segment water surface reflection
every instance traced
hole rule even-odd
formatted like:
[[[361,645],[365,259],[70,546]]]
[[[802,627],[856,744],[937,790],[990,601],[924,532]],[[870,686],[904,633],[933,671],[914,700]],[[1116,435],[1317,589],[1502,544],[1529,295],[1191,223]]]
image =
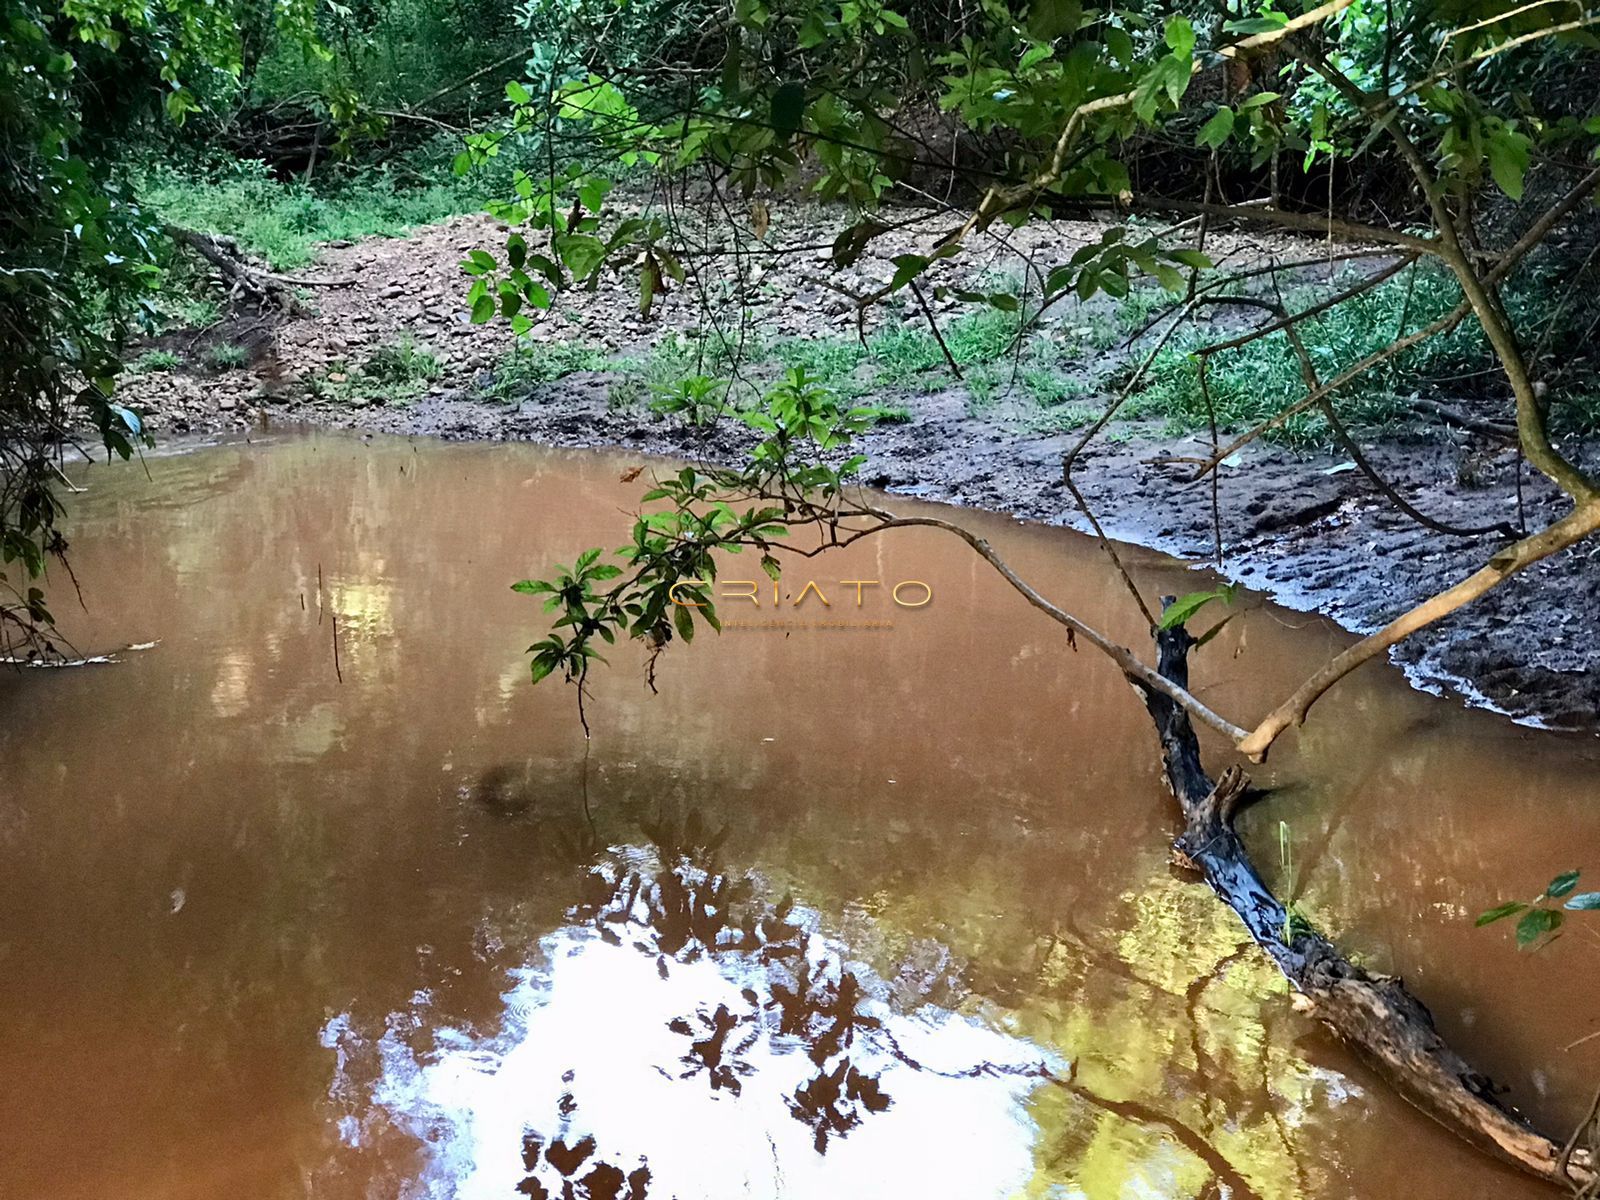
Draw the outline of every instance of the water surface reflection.
[[[568,923],[539,941],[531,966],[515,972],[499,1027],[487,1038],[441,1024],[425,991],[372,1037],[341,1013],[323,1031],[340,1064],[331,1094],[349,1155],[380,1145],[397,1132],[425,1148],[417,1174],[396,1181],[396,1194],[427,1196],[833,1196],[846,1192],[951,1198],[1012,1195],[1031,1178],[1035,1129],[1024,1101],[1051,1069],[1043,1053],[978,1021],[923,1002],[906,1011],[894,1003],[895,990],[822,930],[821,915],[765,893],[758,878],[724,873],[702,845],[619,847],[579,880],[583,898],[568,911]]]
[[[0,1193],[32,1197],[385,1197],[472,1180],[502,1196],[583,1185],[698,1196],[752,1188],[855,1193],[1124,1197],[1543,1194],[1482,1161],[1395,1100],[1281,999],[1281,987],[1214,899],[1166,866],[1173,823],[1142,712],[1106,664],[1072,650],[961,547],[928,531],[853,550],[832,568],[840,578],[929,579],[937,599],[881,633],[728,636],[668,655],[653,699],[629,647],[596,682],[588,754],[568,690],[528,687],[524,654],[540,613],[506,584],[624,534],[634,456],[311,437],[154,460],[150,475],[94,468],[73,510],[75,563],[87,603],[70,630],[86,652],[161,640],[117,667],[0,676]],[[1595,1029],[1600,960],[1584,931],[1528,958],[1464,917],[1573,865],[1600,843],[1600,765],[1592,741],[1544,736],[1407,691],[1394,671],[1374,666],[1343,687],[1261,778],[1279,789],[1245,821],[1272,875],[1284,821],[1297,877],[1277,882],[1377,968],[1401,971],[1455,1041],[1552,1125],[1575,1117],[1600,1070],[1600,1040],[1560,1050]],[[1209,702],[1243,719],[1343,641],[1325,623],[1254,604],[1201,654],[1195,683]],[[971,513],[967,519],[1045,590],[1132,642],[1140,632],[1093,545],[1058,532]],[[762,921],[796,921],[808,939],[800,955],[762,958]],[[1192,574],[1135,552],[1134,569],[1155,588],[1193,590]],[[984,1061],[1051,1074],[960,1074]],[[714,877],[749,893],[705,899]]]

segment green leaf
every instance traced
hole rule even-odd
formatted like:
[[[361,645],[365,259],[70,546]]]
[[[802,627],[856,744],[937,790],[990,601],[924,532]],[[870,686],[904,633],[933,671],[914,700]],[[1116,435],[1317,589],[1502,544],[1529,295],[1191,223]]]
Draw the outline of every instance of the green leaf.
[[[549,675],[554,668],[555,664],[554,660],[541,655],[532,660],[531,667],[531,682],[536,685]]]
[[[1110,26],[1105,30],[1105,44],[1115,59],[1123,64],[1131,64],[1134,57],[1134,49],[1131,36],[1124,30],[1118,27]]]
[[[1475,927],[1482,927],[1498,921],[1522,911],[1529,906],[1525,903],[1517,901],[1511,901],[1490,909],[1481,914],[1475,921]]]
[[[1163,611],[1157,627],[1162,630],[1170,630],[1182,625],[1206,605],[1215,600],[1229,598],[1228,593],[1220,588],[1211,591],[1192,593],[1179,598]]]
[[[600,212],[604,204],[605,198],[612,186],[610,181],[603,178],[595,177],[587,180],[579,189],[579,197],[584,206],[592,212]]]
[[[1229,32],[1250,35],[1275,31],[1283,27],[1288,21],[1288,14],[1272,13],[1265,16],[1240,20],[1229,20],[1224,23],[1224,29]]]
[[[471,323],[476,324],[483,324],[492,319],[496,311],[496,304],[493,298],[487,295],[481,295],[474,302],[471,309]]]
[[[771,102],[770,119],[773,130],[782,139],[787,140],[799,130],[805,107],[805,90],[801,84],[790,82],[780,86],[774,94]]]
[[[540,580],[522,580],[512,585],[511,590],[524,594],[541,594],[556,591],[554,585],[546,581]]]
[[[930,260],[923,256],[915,254],[902,254],[893,259],[896,269],[890,285],[891,291],[896,291],[910,283],[927,268]]]
[[[1180,15],[1175,15],[1166,22],[1164,34],[1166,43],[1171,49],[1174,55],[1180,58],[1188,58],[1192,53],[1195,43],[1195,34],[1191,23],[1187,17]]]
[[[1516,929],[1516,941],[1519,949],[1525,949],[1537,942],[1546,935],[1551,933],[1561,925],[1563,918],[1560,910],[1536,908],[1527,912],[1518,923]]]
[[[1545,892],[1547,898],[1560,898],[1569,894],[1575,889],[1581,873],[1577,870],[1571,870],[1558,875],[1552,879]]]
[[[1215,147],[1224,144],[1232,133],[1235,121],[1235,114],[1231,108],[1225,106],[1219,108],[1216,112],[1202,127],[1197,137],[1197,145],[1204,147]]]
[[[1507,125],[1489,135],[1485,145],[1491,173],[1496,183],[1507,196],[1518,201],[1523,195],[1524,179],[1529,163],[1529,139]]]
[[[694,630],[692,615],[693,610],[688,606],[679,605],[675,607],[674,624],[680,637],[687,644],[693,640]]]
[[[531,95],[523,84],[517,81],[513,80],[506,83],[505,90],[508,99],[517,105],[528,105],[531,101]]]
[[[1248,111],[1265,106],[1279,99],[1280,93],[1268,91],[1254,94],[1239,104],[1240,111]]]
[[[1569,910],[1589,911],[1600,910],[1600,892],[1590,892],[1576,895],[1569,899],[1563,907]]]
[[[837,266],[848,266],[854,264],[871,240],[889,231],[890,226],[868,219],[848,227],[839,234],[832,247],[832,259]]]
[[[580,234],[562,236],[557,243],[558,255],[576,280],[583,280],[590,276],[605,257],[605,246],[597,237]]]

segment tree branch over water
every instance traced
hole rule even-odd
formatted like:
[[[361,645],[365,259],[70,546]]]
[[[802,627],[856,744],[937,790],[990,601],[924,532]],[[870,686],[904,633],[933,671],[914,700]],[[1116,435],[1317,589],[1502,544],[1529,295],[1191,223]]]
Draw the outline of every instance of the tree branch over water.
[[[619,566],[592,550],[548,580],[523,581],[556,615],[550,636],[532,648],[535,680],[559,671],[581,688],[598,643],[634,636],[659,649],[718,621],[711,590],[722,550],[753,549],[776,581],[781,553],[812,556],[899,528],[929,528],[960,538],[1032,607],[1107,656],[1146,699],[1187,827],[1179,845],[1322,1020],[1364,1053],[1407,1098],[1471,1142],[1551,1182],[1590,1185],[1595,1164],[1528,1129],[1438,1036],[1426,1011],[1400,984],[1359,970],[1266,890],[1231,825],[1246,784],[1236,769],[1213,782],[1199,761],[1196,721],[1257,761],[1342,678],[1404,639],[1600,529],[1600,489],[1559,442],[1499,285],[1600,187],[1591,159],[1517,236],[1480,237],[1477,217],[1492,187],[1519,201],[1544,119],[1474,89],[1476,65],[1578,30],[1570,21],[1531,37],[1516,21],[1537,6],[1445,21],[1430,11],[1382,34],[1382,63],[1352,77],[1327,42],[1368,17],[1335,0],[1293,18],[1264,7],[1208,24],[1177,10],[1124,23],[1069,14],[1060,29],[1034,29],[1031,14],[1008,14],[942,48],[944,75],[928,79],[925,41],[945,35],[878,6],[817,7],[755,7],[732,17],[719,97],[700,89],[649,110],[647,80],[675,77],[666,58],[628,73],[595,69],[576,81],[552,67],[518,118],[566,123],[671,178],[705,177],[707,214],[717,207],[735,233],[740,303],[746,293],[735,205],[761,193],[757,242],[766,233],[769,199],[811,162],[823,197],[847,197],[864,212],[831,246],[834,268],[856,267],[891,225],[875,216],[887,194],[923,194],[914,172],[934,169],[968,183],[983,176],[953,153],[946,167],[909,117],[918,103],[1006,146],[968,211],[919,253],[887,254],[865,286],[849,289],[861,328],[871,306],[910,296],[952,370],[963,367],[928,301],[973,233],[1066,210],[1109,210],[1117,222],[1049,270],[1026,260],[1022,288],[957,296],[1017,315],[1018,339],[1057,303],[1125,298],[1144,279],[1165,288],[1170,302],[1129,340],[1153,331],[1154,348],[1061,462],[1065,482],[1121,573],[1156,642],[1155,667],[1081,617],[1052,603],[959,520],[898,513],[853,492],[862,461],[849,444],[877,414],[845,405],[800,371],[742,410],[708,379],[679,380],[664,408],[696,420],[712,409],[743,422],[759,441],[741,469],[690,467],[645,495],[665,509],[639,515]],[[1196,593],[1155,619],[1072,477],[1073,465],[1172,348],[1194,355],[1212,443],[1189,482],[1211,481],[1216,556],[1225,549],[1215,496],[1218,467],[1244,447],[1311,412],[1387,502],[1436,535],[1511,538],[1461,582],[1421,601],[1320,668],[1249,730],[1209,708],[1188,689],[1186,618],[1210,597]],[[1374,370],[1472,320],[1510,389],[1522,454],[1571,500],[1572,511],[1525,537],[1503,523],[1472,529],[1430,516],[1377,469],[1336,407],[1344,390]],[[548,235],[548,253],[535,262],[522,232],[508,238],[506,265],[477,263],[473,302],[489,314],[547,294],[525,263],[559,288],[590,283],[604,266],[639,268],[643,312],[668,278],[683,282],[686,240],[675,218],[627,217],[611,227],[580,172],[561,182],[553,172],[496,215]],[[1323,278],[1320,298],[1285,304],[1276,280],[1311,263],[1271,264],[1221,276],[1202,245],[1210,228],[1257,223],[1307,230],[1356,247],[1327,259],[1388,258],[1355,282]],[[1432,266],[1462,299],[1408,333],[1410,295],[1391,344],[1347,349],[1330,363],[1310,331],[1371,296],[1402,271]],[[1207,369],[1226,355],[1281,332],[1299,370],[1293,398],[1222,445]],[[1205,151],[1204,189],[1140,186],[1119,155],[1151,138],[1175,138]],[[1334,197],[1336,171],[1357,160],[1409,177],[1400,216]],[[1204,346],[1188,334],[1197,311],[1228,306],[1262,308],[1266,323]],[[1278,163],[1282,156],[1327,170],[1327,210],[1282,195]],[[1222,153],[1248,156],[1253,173],[1270,162],[1270,195],[1225,196]],[[1142,211],[1201,217],[1201,244],[1146,230],[1126,218]],[[1184,100],[1192,81],[1214,70],[1220,84],[1202,102]],[[716,66],[697,58],[680,64],[684,80],[710,80]],[[781,543],[791,533],[814,530],[815,547]],[[1588,155],[1600,130],[1586,128],[1573,142]]]

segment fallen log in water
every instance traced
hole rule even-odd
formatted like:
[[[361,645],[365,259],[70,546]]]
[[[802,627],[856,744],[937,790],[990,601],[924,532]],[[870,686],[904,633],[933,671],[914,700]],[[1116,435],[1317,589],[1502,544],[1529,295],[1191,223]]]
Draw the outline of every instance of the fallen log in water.
[[[1173,846],[1177,858],[1197,871],[1243,923],[1259,947],[1271,957],[1296,992],[1296,1007],[1316,1017],[1354,1049],[1412,1104],[1461,1137],[1498,1158],[1547,1181],[1574,1189],[1594,1189],[1600,1179],[1592,1151],[1556,1142],[1535,1130],[1524,1118],[1498,1101],[1492,1081],[1465,1062],[1441,1038],[1426,1007],[1396,978],[1372,975],[1349,961],[1327,938],[1294,919],[1261,879],[1232,823],[1248,787],[1240,768],[1230,766],[1214,784],[1204,769],[1195,732],[1186,712],[1166,695],[1135,682],[1157,727],[1167,779],[1182,810],[1186,828]],[[1177,687],[1188,689],[1188,653],[1196,642],[1182,627],[1158,632],[1159,672]]]

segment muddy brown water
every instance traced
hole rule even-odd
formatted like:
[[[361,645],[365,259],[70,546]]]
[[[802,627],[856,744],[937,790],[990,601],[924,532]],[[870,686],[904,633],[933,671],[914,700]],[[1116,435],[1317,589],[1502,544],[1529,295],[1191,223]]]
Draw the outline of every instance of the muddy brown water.
[[[1105,661],[1067,644],[952,538],[922,530],[789,570],[789,590],[814,577],[829,598],[785,617],[885,623],[891,628],[747,628],[668,650],[652,697],[635,648],[618,648],[594,685],[588,760],[570,688],[528,685],[524,648],[544,627],[539,605],[507,584],[627,534],[629,455],[313,436],[215,448],[87,473],[70,522],[84,611],[56,580],[56,609],[84,653],[158,642],[109,666],[0,676],[0,1196],[121,1198],[484,1196],[661,1196],[1512,1197],[1551,1194],[1480,1158],[1398,1100],[1302,1016],[1227,911],[1165,862],[1174,821],[1141,707]],[[1257,778],[1277,788],[1243,823],[1268,876],[1373,967],[1402,973],[1460,1047],[1552,1129],[1576,1119],[1600,1071],[1600,1018],[1600,922],[1584,922],[1533,956],[1470,917],[1573,866],[1600,882],[1600,754],[1593,740],[1534,732],[1408,689],[1395,669],[1374,665],[1335,692]],[[1200,694],[1231,716],[1252,718],[1347,638],[1326,623],[1252,600],[1195,666]],[[1134,642],[1138,624],[1095,545],[1070,534],[964,512],[1044,592]],[[912,610],[869,588],[858,611],[848,579],[923,580],[934,599]],[[1167,559],[1128,552],[1151,590],[1193,591],[1204,579]]]

